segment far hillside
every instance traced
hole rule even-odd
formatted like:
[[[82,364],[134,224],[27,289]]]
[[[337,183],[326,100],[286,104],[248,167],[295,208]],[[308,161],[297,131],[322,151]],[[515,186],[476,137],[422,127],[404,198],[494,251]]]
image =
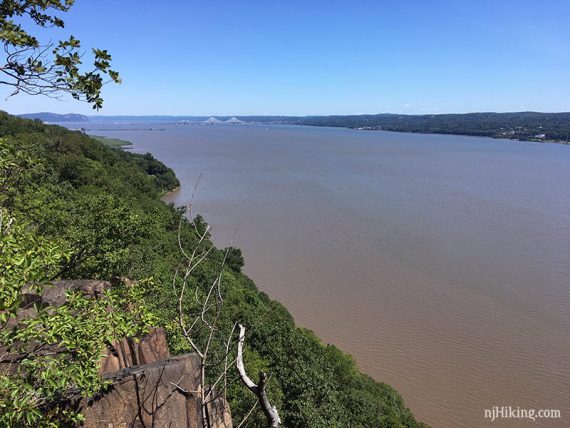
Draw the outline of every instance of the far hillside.
[[[70,113],[66,114],[59,114],[47,112],[42,112],[38,113],[33,113],[18,115],[21,117],[29,119],[38,120],[45,122],[52,123],[75,122],[88,122],[89,118],[83,115]]]
[[[284,116],[262,117],[239,117],[243,120],[253,120],[261,122],[276,122],[303,125],[354,128],[355,129],[438,134],[449,134],[503,138],[531,141],[570,142],[570,113],[516,112],[518,113],[478,113],[456,114],[418,115],[386,114],[289,117]]]

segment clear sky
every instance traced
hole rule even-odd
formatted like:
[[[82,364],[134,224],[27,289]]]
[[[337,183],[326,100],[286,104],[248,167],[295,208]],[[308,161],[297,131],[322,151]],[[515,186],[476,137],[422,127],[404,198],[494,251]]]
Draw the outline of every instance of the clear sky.
[[[265,114],[305,115],[314,114],[403,113],[415,114],[484,111],[570,111],[570,0],[564,0],[344,0],[228,0],[224,1],[164,0],[77,0],[70,12],[62,15],[67,29],[45,35],[56,40],[71,32],[83,41],[83,46],[109,49],[124,81],[122,85],[107,85],[104,90],[105,105],[100,114],[228,115]],[[13,113],[43,111],[93,113],[87,104],[20,95],[5,100],[8,90],[0,88],[0,109]]]

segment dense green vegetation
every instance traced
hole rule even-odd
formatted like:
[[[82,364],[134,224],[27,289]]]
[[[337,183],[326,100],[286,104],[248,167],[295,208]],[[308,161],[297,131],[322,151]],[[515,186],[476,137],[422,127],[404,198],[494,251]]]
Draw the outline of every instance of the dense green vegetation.
[[[11,252],[11,257],[18,266],[18,252],[24,252],[41,273],[40,278],[91,278],[110,279],[121,275],[140,281],[137,302],[147,302],[148,307],[137,314],[139,329],[152,321],[167,328],[171,350],[175,353],[189,352],[190,348],[177,325],[177,296],[173,281],[181,256],[178,239],[184,248],[196,248],[198,233],[207,226],[199,216],[193,225],[183,217],[183,211],[160,201],[162,192],[179,184],[172,171],[149,155],[137,155],[110,148],[83,134],[0,113],[0,208],[25,229],[27,247]],[[230,333],[236,321],[247,327],[245,365],[255,378],[259,369],[269,372],[268,393],[279,410],[285,427],[412,427],[419,426],[396,390],[359,372],[351,358],[333,346],[323,344],[312,332],[296,327],[292,318],[285,308],[262,293],[241,271],[243,258],[239,249],[229,248],[219,290],[223,298],[223,310],[216,327],[223,337]],[[225,250],[213,249],[188,280],[199,292],[204,292],[219,275]],[[228,395],[235,424],[240,422],[256,399],[231,374]],[[64,372],[66,381],[61,387],[82,386],[78,373],[70,371],[76,364],[93,365],[93,359],[78,354],[68,369],[60,365],[56,369]],[[248,418],[249,426],[265,426],[264,415],[258,409]],[[33,377],[23,379],[19,390],[32,394],[38,380]],[[0,385],[0,406],[10,403],[10,387]],[[27,279],[16,280],[13,271],[6,284],[17,290]],[[121,323],[122,331],[136,333],[130,317]],[[59,343],[61,338],[49,337],[42,329],[35,337]],[[182,304],[191,311],[195,302],[190,292]],[[214,343],[212,353],[222,356],[224,343]],[[83,323],[64,313],[62,323]],[[122,293],[113,303],[119,309],[126,301]],[[113,326],[97,324],[103,336]],[[200,341],[204,332],[196,331],[196,341]],[[94,383],[88,383],[85,392],[91,392]],[[9,254],[0,252],[0,258],[7,258]],[[39,425],[36,418],[29,426]],[[46,247],[52,252],[37,249]]]
[[[319,126],[344,127],[348,128],[402,132],[445,134],[451,134],[527,140],[562,142],[570,142],[570,113],[554,113],[518,112],[516,113],[479,113],[457,114],[419,115],[409,115],[389,114],[367,115],[311,116],[303,117],[239,117],[243,120],[266,122],[275,122],[304,125]]]

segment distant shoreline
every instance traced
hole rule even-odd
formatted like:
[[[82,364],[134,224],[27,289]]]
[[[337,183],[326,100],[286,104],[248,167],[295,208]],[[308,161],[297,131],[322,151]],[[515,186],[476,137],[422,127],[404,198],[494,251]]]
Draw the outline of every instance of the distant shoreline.
[[[362,128],[344,127],[342,128],[360,131],[378,131],[391,132],[403,134],[437,135],[448,136],[461,136],[479,138],[490,138],[498,140],[516,141],[523,142],[529,142],[545,144],[551,144],[570,145],[570,141],[560,140],[538,139],[511,138],[504,136],[497,136],[479,135],[456,133],[432,132],[408,131],[397,131],[381,129],[370,129]],[[313,125],[300,125],[303,126],[308,126],[323,127],[325,126]],[[327,126],[333,128],[339,128],[334,126]]]
[[[430,132],[410,130],[395,130],[376,128],[345,126],[337,126],[330,124],[319,124],[301,123],[278,121],[280,122],[244,122],[244,125],[258,125],[262,126],[271,125],[279,125],[326,128],[348,129],[356,131],[368,131],[372,132],[377,131],[390,132],[404,134],[436,135],[449,136],[461,136],[479,138],[490,138],[500,140],[540,143],[543,144],[551,144],[570,145],[570,140],[562,140],[531,138],[512,138],[507,136],[474,134],[470,133],[440,132]],[[131,146],[132,143],[124,140],[94,135],[89,135],[108,146],[119,147]],[[165,128],[152,128],[146,129],[139,128],[135,129],[128,129],[130,131],[139,131],[143,130],[152,131],[165,131]],[[108,132],[123,131],[128,130],[121,128],[115,129],[107,129],[97,130]],[[229,126],[221,124],[219,125],[208,125],[211,126]]]
[[[361,128],[346,126],[322,125],[296,123],[274,122],[266,122],[264,123],[255,123],[258,125],[281,125],[290,126],[311,127],[320,128],[343,129],[347,129],[355,131],[364,131],[377,132],[377,131],[401,134],[429,135],[452,136],[459,136],[477,138],[489,138],[498,140],[509,141],[528,142],[546,144],[570,145],[570,141],[562,140],[537,139],[511,138],[505,136],[480,135],[461,133],[429,132],[413,131],[395,130],[381,129]]]
[[[182,186],[183,185],[179,185],[179,186],[164,192],[165,193],[161,196],[161,200],[166,203],[170,203],[164,200],[164,199],[168,197],[170,195],[180,190]]]
[[[102,136],[94,135],[88,135],[92,138],[96,140],[109,147],[118,148],[128,148],[128,147],[133,145],[133,143],[129,141],[124,140],[115,138],[110,138]]]
[[[363,131],[383,131],[404,133],[466,136],[541,143],[570,145],[570,112],[555,113],[519,112],[517,113],[484,113],[417,115],[384,114],[366,115],[322,116],[239,116],[229,119],[225,116],[211,116],[208,120],[200,116],[105,116],[104,119],[110,122],[117,120],[130,120],[131,127],[111,129],[105,128],[87,130],[92,132],[111,131],[166,131],[165,124],[222,126],[233,119],[232,126],[247,125],[287,125],[342,128]],[[93,135],[101,142],[109,146],[124,148],[131,145],[129,141]],[[94,124],[104,124],[103,117],[98,117]],[[136,126],[140,122],[144,126]]]
[[[151,124],[168,123],[199,124],[216,125],[220,122],[238,124],[260,124],[303,125],[327,127],[338,127],[359,130],[377,130],[410,133],[473,136],[524,141],[570,145],[570,112],[546,113],[530,111],[500,113],[492,112],[484,112],[453,114],[431,114],[415,115],[384,113],[376,114],[291,116],[279,115],[249,115],[229,116],[225,115],[205,116],[176,115],[164,116],[160,115],[124,116],[85,116],[74,114],[59,115],[47,112],[21,115],[51,122],[69,122],[73,120],[81,122],[83,127],[89,127],[90,123],[136,122],[146,123],[143,129]],[[150,125],[150,130],[166,130]],[[142,130],[137,127],[129,130]],[[118,143],[119,147],[127,145]]]

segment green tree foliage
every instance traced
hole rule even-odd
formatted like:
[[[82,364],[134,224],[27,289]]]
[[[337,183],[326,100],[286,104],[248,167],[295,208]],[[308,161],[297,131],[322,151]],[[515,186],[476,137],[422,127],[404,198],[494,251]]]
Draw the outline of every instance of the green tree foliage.
[[[6,324],[10,319],[15,316],[23,301],[23,291],[26,286],[38,293],[48,278],[55,276],[61,263],[69,259],[69,253],[62,249],[57,245],[42,237],[29,232],[29,225],[14,224],[14,220],[4,210],[0,209],[0,258],[1,262],[0,267],[0,326]]]
[[[167,185],[174,187],[178,185],[170,170],[148,155],[136,155],[111,149],[82,134],[0,114],[0,152],[4,168],[0,176],[1,194],[0,204],[33,230],[34,235],[66,250],[65,258],[51,260],[49,275],[57,271],[62,278],[109,278],[116,275],[128,276],[136,280],[153,277],[152,286],[142,288],[143,297],[152,313],[167,330],[171,352],[175,354],[190,352],[190,346],[178,327],[178,283],[173,279],[182,259],[179,244],[186,250],[195,248],[207,225],[199,215],[190,223],[184,216],[184,210],[163,203],[160,199]],[[397,392],[359,372],[353,360],[333,346],[325,345],[311,332],[296,327],[293,319],[284,307],[259,291],[250,279],[241,272],[243,257],[237,248],[229,248],[218,291],[223,298],[223,308],[216,322],[217,337],[228,338],[237,321],[247,327],[243,362],[254,378],[260,370],[269,373],[267,388],[271,403],[277,406],[285,427],[420,427]],[[226,251],[214,248],[187,280],[193,292],[185,294],[182,303],[186,315],[197,312],[196,297],[204,296],[220,273]],[[227,395],[236,426],[243,419],[256,400],[232,373],[228,377]],[[224,361],[227,340],[216,340],[211,345],[211,362]],[[265,418],[258,406],[248,419],[249,426],[266,426]],[[224,363],[208,368],[208,383],[214,384]],[[199,344],[207,337],[205,331],[197,331],[194,338]],[[208,235],[203,246],[212,246]],[[27,174],[34,179],[22,179],[20,174]],[[236,353],[232,347],[230,361]]]
[[[33,293],[40,296],[43,289],[51,286],[49,280],[54,277],[62,262],[68,261],[70,252],[38,235],[30,224],[20,224],[1,209],[0,218],[0,341],[3,355],[0,359],[0,426],[58,426],[63,423],[78,422],[82,417],[71,408],[61,405],[74,396],[90,396],[101,390],[106,384],[99,376],[98,371],[102,350],[116,339],[141,336],[157,319],[144,305],[144,283],[128,286],[118,286],[104,292],[101,297],[89,299],[77,292],[67,292],[67,303],[56,308],[25,302],[24,297]],[[24,310],[28,313],[28,317],[17,317]]]
[[[34,35],[24,28],[24,24],[29,22],[38,27],[64,27],[64,21],[53,13],[69,11],[75,0],[0,0],[0,39],[4,47],[5,57],[0,66],[0,83],[13,88],[12,96],[21,92],[26,94],[56,96],[67,93],[76,99],[86,101],[96,109],[102,108],[103,102],[101,94],[102,87],[106,80],[120,83],[119,74],[111,68],[111,56],[106,50],[92,49],[92,67],[86,70],[83,66],[84,56],[81,50],[81,42],[73,36],[57,43],[43,43]]]
[[[228,247],[223,250],[226,254],[225,266],[230,269],[236,272],[240,272],[245,263],[244,258],[242,254],[241,249],[234,247]]]

